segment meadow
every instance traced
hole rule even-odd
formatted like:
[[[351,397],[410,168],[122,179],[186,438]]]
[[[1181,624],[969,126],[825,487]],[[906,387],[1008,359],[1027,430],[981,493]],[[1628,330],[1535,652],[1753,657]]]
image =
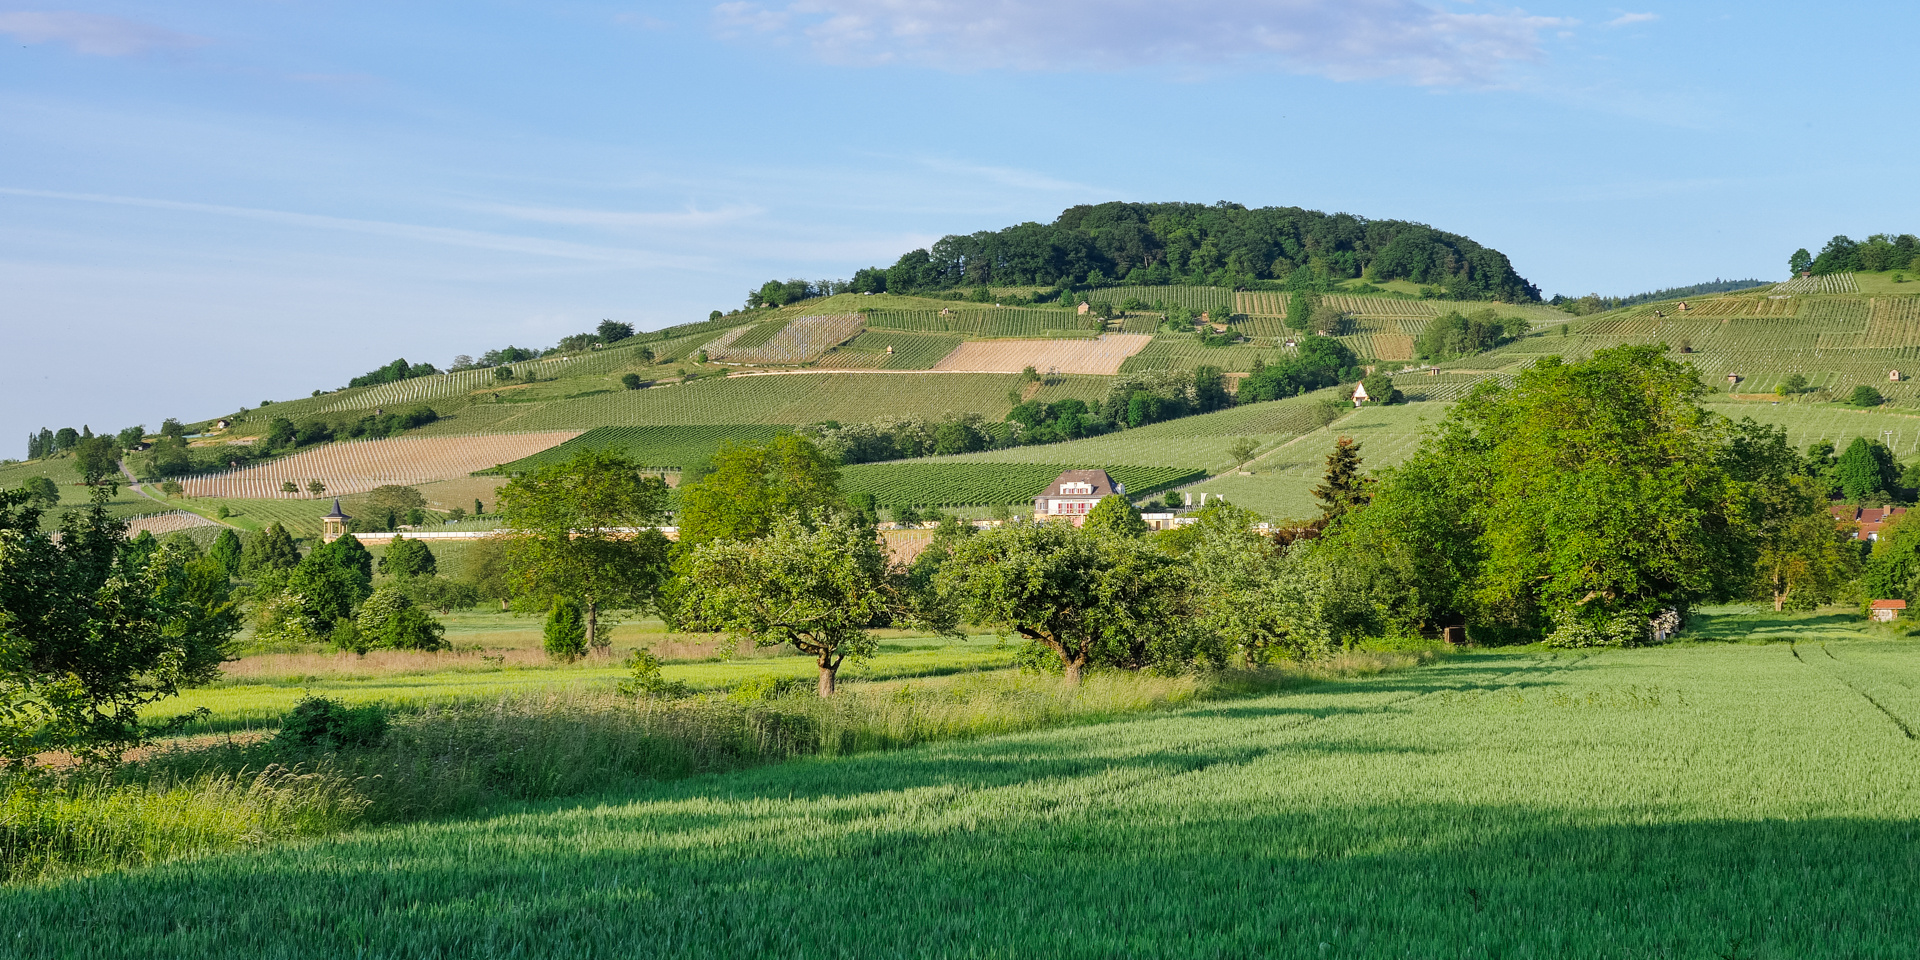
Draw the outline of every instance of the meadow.
[[[1830,614],[1784,619],[1830,639],[1782,643],[1697,641],[1656,649],[1561,653],[1531,648],[1464,652],[1418,670],[1346,677],[1233,700],[1165,701],[1161,711],[1047,729],[624,784],[592,796],[503,804],[473,815],[341,833],[145,869],[17,886],[0,895],[0,923],[15,957],[837,956],[1133,957],[1909,957],[1920,912],[1920,766],[1914,763],[1920,645],[1837,625]]]
[[[1070,463],[955,463],[942,458],[942,462],[930,463],[915,461],[852,465],[841,469],[840,488],[844,493],[870,493],[878,504],[935,507],[1005,504],[1030,504],[1034,497],[1064,471],[1082,468]],[[1173,467],[1114,466],[1107,469],[1115,481],[1125,486],[1129,497],[1139,498],[1204,477],[1204,470]]]

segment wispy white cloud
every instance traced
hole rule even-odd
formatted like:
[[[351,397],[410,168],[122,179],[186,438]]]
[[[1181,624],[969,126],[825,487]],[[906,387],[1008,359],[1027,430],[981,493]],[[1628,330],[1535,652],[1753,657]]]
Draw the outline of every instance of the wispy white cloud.
[[[1619,27],[1656,21],[1660,19],[1659,15],[1654,13],[1634,13],[1628,12],[1606,23],[1607,27]]]
[[[756,206],[729,206],[706,211],[691,207],[684,211],[644,212],[562,207],[497,204],[478,206],[473,209],[528,221],[557,224],[625,229],[697,229],[726,225],[763,214],[765,210]]]
[[[52,42],[64,43],[81,54],[115,57],[134,55],[154,50],[188,48],[208,43],[205,38],[179,33],[149,24],[112,16],[71,11],[0,11],[0,32],[28,44]]]
[[[713,7],[716,28],[725,37],[804,42],[823,60],[856,65],[909,64],[958,71],[992,68],[1035,69],[1120,69],[1152,63],[1207,67],[1234,61],[1264,61],[1286,70],[1341,80],[1394,79],[1417,84],[1479,86],[1499,83],[1508,65],[1542,58],[1541,33],[1572,22],[1515,11],[1459,12],[1413,0],[1004,0],[794,0],[784,5],[737,0]]]
[[[630,267],[710,269],[715,265],[705,258],[462,229],[339,217],[265,209],[135,197],[0,187],[0,195],[42,198],[217,215],[300,227],[355,232],[411,241]]]

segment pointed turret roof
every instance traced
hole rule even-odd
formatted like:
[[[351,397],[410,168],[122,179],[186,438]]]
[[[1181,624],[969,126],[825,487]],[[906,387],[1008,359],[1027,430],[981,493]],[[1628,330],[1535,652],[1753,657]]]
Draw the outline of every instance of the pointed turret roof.
[[[321,519],[326,520],[339,520],[343,521],[351,518],[343,513],[341,509],[339,498],[337,496],[334,500],[332,511]]]

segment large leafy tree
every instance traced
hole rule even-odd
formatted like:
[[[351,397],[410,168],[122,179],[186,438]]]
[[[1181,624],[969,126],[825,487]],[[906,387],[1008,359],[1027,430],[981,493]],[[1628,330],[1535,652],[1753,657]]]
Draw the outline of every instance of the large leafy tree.
[[[1231,504],[1215,503],[1201,509],[1192,527],[1193,545],[1186,555],[1196,616],[1209,631],[1236,647],[1248,667],[1276,656],[1308,657],[1326,650],[1330,637],[1329,626],[1321,612],[1324,581],[1304,560],[1313,545],[1309,540],[1283,547],[1254,529],[1256,514]]]
[[[547,465],[506,485],[499,493],[499,507],[507,528],[506,558],[515,595],[543,610],[558,600],[570,599],[583,605],[588,646],[598,648],[609,644],[599,631],[599,618],[612,610],[639,610],[653,604],[667,571],[668,541],[655,525],[663,518],[669,492],[659,477],[642,476],[636,463],[614,451],[589,449],[564,462]]]
[[[126,523],[107,515],[112,484],[97,486],[90,507],[66,514],[55,537],[41,532],[41,513],[19,492],[0,492],[0,757],[17,762],[44,750],[63,749],[87,758],[110,758],[152,736],[156,727],[141,720],[141,709],[215,677],[238,625],[226,575],[215,561],[167,544],[141,559],[127,550]]]
[[[1017,634],[1058,661],[1069,684],[1077,684],[1089,663],[1133,667],[1192,658],[1184,576],[1178,561],[1138,538],[1102,535],[1066,524],[1047,523],[1000,527],[960,541],[934,580],[937,588],[966,619]]]
[[[689,548],[716,539],[745,540],[766,536],[782,518],[799,517],[804,522],[840,509],[838,466],[808,439],[795,435],[782,435],[765,445],[725,445],[712,459],[713,472],[682,488],[675,517],[681,543]]]
[[[1144,537],[1150,529],[1138,511],[1126,497],[1113,493],[1102,498],[1087,515],[1083,525],[1092,533],[1128,537]]]
[[[1900,489],[1900,468],[1891,451],[1881,442],[1857,436],[1832,466],[1832,476],[1843,497],[1853,503],[1886,502]]]
[[[712,540],[693,549],[690,568],[702,621],[745,638],[762,647],[788,644],[815,658],[818,669],[818,694],[824,697],[834,694],[838,670],[846,658],[870,656],[877,644],[867,628],[886,618],[910,613],[902,588],[903,576],[891,570],[878,540],[869,529],[843,516],[804,524],[796,517],[779,518],[766,536],[750,540]]]
[[[1387,533],[1412,547],[1413,562],[1453,582],[1422,588],[1423,597],[1442,602],[1436,613],[1522,627],[1539,627],[1554,618],[1613,624],[1660,607],[1734,594],[1748,579],[1758,527],[1752,497],[1764,478],[1743,478],[1729,461],[1731,426],[1697,405],[1704,390],[1691,367],[1671,360],[1660,346],[1638,345],[1603,350],[1579,364],[1546,357],[1508,388],[1488,383],[1461,400],[1408,463],[1392,473],[1375,499]]]

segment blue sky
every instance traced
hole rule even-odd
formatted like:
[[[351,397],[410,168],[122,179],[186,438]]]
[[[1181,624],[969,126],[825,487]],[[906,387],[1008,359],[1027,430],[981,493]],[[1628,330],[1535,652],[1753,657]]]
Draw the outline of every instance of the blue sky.
[[[1469,3],[1440,0],[1053,0],[819,0],[673,4],[303,2],[299,0],[21,5],[0,0],[0,324],[12,363],[0,380],[0,456],[22,456],[27,430],[87,423],[97,430],[207,416],[340,384],[397,356],[436,363],[509,343],[539,347],[610,317],[648,328],[700,318],[769,277],[839,278],[947,234],[1052,218],[1068,204],[1119,199],[1289,205],[1427,222],[1499,248],[1548,293],[1624,293],[1721,277],[1782,276],[1787,253],[1837,233],[1920,232],[1911,172],[1913,5]]]

